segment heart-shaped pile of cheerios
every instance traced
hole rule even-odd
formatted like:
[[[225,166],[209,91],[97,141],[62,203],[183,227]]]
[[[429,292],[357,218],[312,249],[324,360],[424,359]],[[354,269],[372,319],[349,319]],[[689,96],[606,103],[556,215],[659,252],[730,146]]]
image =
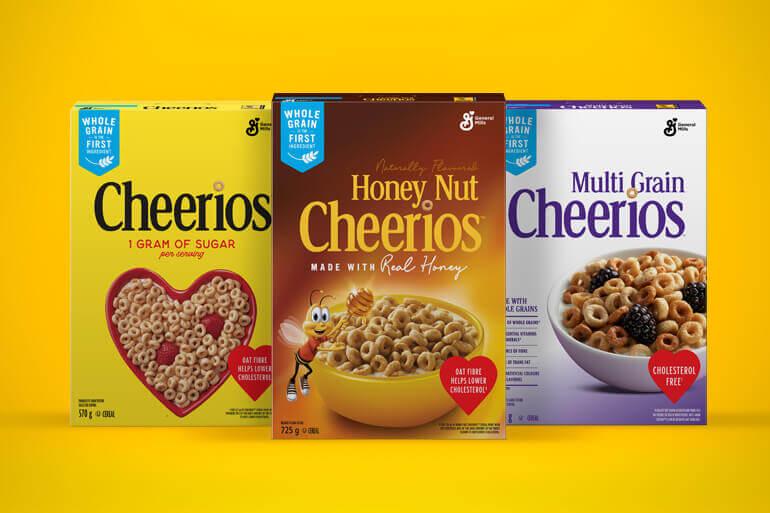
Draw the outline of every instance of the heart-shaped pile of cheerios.
[[[201,276],[185,291],[176,290],[157,274],[147,269],[133,269],[119,276],[110,288],[107,298],[107,322],[114,342],[124,360],[141,382],[168,408],[178,416],[185,416],[204,402],[219,388],[229,375],[228,360],[230,353],[238,346],[247,344],[253,332],[257,306],[252,291],[243,278],[229,271],[210,271]]]

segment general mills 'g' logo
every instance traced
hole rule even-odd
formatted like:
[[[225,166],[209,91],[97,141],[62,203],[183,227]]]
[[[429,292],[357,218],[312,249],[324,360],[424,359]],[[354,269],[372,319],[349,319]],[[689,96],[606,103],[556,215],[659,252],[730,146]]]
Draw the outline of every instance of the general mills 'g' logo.
[[[245,132],[249,136],[256,136],[259,132],[259,124],[260,118],[254,118],[250,120],[249,119],[249,124]]]
[[[666,121],[666,127],[663,131],[664,135],[671,137],[677,134],[677,118],[673,118]]]
[[[462,120],[459,124],[460,129],[464,131],[471,131],[474,127],[474,119],[475,111],[469,111],[462,114]]]

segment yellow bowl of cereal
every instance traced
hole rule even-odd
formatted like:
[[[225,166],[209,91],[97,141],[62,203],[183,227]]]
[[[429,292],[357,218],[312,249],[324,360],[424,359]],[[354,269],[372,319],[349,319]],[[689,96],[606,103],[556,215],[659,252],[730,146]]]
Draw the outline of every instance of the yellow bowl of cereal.
[[[548,313],[550,322],[558,340],[572,360],[593,377],[611,386],[625,390],[641,392],[661,392],[648,372],[649,358],[655,350],[692,350],[701,362],[698,380],[706,375],[706,314],[692,311],[691,306],[682,301],[682,287],[692,282],[706,280],[706,259],[703,255],[676,249],[645,248],[617,251],[597,257],[583,268],[577,266],[553,285],[548,298]],[[655,325],[655,333],[649,332],[649,343],[641,343],[625,330],[624,317],[636,303],[648,309]],[[596,273],[608,267],[618,267],[618,276],[610,278],[599,288],[591,290]],[[652,252],[658,253],[650,261],[646,258]],[[669,276],[663,276],[677,274],[682,279]]]
[[[374,426],[399,428],[420,426],[441,417],[455,408],[456,404],[444,389],[438,371],[443,361],[452,356],[472,357],[483,353],[484,331],[479,319],[466,309],[439,299],[413,295],[394,295],[375,297],[375,306],[366,319],[353,318],[350,325],[332,343],[345,343],[345,350],[330,352],[320,348],[311,380],[328,407],[340,415],[358,422]],[[333,315],[344,315],[345,305],[341,304],[331,308]]]

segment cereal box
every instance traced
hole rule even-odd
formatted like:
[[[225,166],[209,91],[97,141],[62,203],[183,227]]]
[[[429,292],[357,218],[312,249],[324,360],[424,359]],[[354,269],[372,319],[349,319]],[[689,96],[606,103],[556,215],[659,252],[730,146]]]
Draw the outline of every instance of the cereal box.
[[[169,103],[165,102],[131,102],[127,103],[78,103],[71,114],[71,423],[80,426],[154,425],[173,426],[202,425],[266,425],[270,417],[271,351],[270,267],[272,109],[262,102]]]
[[[506,109],[507,243],[507,423],[516,424],[706,424],[707,286],[706,226],[706,110],[699,101],[547,102],[509,102]]]
[[[273,433],[276,438],[498,438],[504,436],[504,147],[504,101],[500,94],[366,94],[320,95],[275,95],[273,107],[275,133],[273,178],[275,199],[274,264],[274,400]]]

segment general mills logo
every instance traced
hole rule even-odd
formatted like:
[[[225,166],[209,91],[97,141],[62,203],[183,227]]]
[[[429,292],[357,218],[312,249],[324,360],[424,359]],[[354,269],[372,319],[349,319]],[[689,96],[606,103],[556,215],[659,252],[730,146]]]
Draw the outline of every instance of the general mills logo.
[[[469,111],[462,114],[462,120],[459,124],[459,128],[463,131],[467,131],[465,132],[471,131],[474,127],[474,119],[475,111]]]
[[[666,121],[666,127],[663,131],[664,135],[671,137],[677,134],[677,118],[673,118]]]
[[[249,121],[249,125],[245,131],[248,136],[256,136],[259,132],[259,124],[260,118],[254,118],[250,120]]]

